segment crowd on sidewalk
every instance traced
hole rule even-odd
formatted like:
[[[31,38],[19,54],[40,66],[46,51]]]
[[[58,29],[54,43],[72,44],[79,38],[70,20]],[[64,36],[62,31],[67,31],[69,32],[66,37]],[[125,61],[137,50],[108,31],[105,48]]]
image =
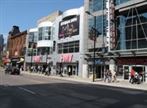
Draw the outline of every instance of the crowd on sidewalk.
[[[26,69],[24,70],[31,72],[32,73],[36,73],[48,75],[51,75],[51,66],[49,65],[41,65],[43,66],[37,65],[33,65],[35,66],[30,66],[26,67]],[[73,67],[72,71],[70,67],[68,69],[64,69],[60,67],[57,67],[56,70],[56,75],[61,75],[59,76],[63,77],[63,72],[65,75],[65,73],[70,77],[72,74],[73,71],[75,74],[75,70]]]
[[[50,65],[42,65],[44,66],[34,65],[36,66],[31,66],[26,68],[26,71],[28,71],[32,73],[39,73],[47,75],[51,75],[51,69]],[[109,69],[105,69],[104,72],[104,82],[109,82],[107,83],[115,82],[119,82],[117,79],[117,75],[115,74],[117,74],[115,70],[113,70],[113,71]],[[133,71],[133,68],[130,73],[131,73],[131,76],[129,82],[133,84],[135,83],[136,84],[141,84],[143,82],[142,77],[142,75],[141,74],[137,74],[137,72]],[[64,69],[60,68],[57,68],[56,71],[56,75],[61,75],[59,76],[63,77],[63,73]],[[70,67],[67,71],[67,75],[70,76],[71,71]]]
[[[30,72],[33,73],[37,73],[41,74],[50,75],[51,73],[51,67],[49,65],[45,65],[39,66],[41,65],[37,65],[33,66],[27,66],[25,70]]]
[[[140,73],[136,72],[132,69],[131,69],[129,83],[134,84],[141,84],[143,81],[143,74],[141,71]],[[104,71],[104,82],[109,82],[107,83],[114,82],[118,82],[116,72],[114,69],[113,73],[111,70],[107,69]]]
[[[113,82],[117,82],[116,76],[116,72],[114,71],[112,72],[111,70],[107,69],[104,71],[104,82],[109,82],[107,83]]]

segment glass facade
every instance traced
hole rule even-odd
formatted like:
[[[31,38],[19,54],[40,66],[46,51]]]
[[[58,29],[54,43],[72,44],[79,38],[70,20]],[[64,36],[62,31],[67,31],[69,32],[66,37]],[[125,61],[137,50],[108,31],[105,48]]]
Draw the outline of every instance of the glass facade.
[[[147,11],[142,13],[137,11],[137,9],[133,9],[133,11],[132,9],[133,15],[126,16],[120,15],[117,19],[117,40],[118,38],[117,48],[115,49],[119,50],[136,49],[147,48]]]
[[[53,39],[52,34],[52,27],[40,27],[38,30],[38,40],[52,40]],[[49,47],[39,47],[41,48],[37,48],[37,55],[41,55],[52,54],[52,52],[53,48]]]
[[[58,46],[58,52],[59,54],[64,53],[70,53],[79,52],[79,41],[75,41],[73,42],[59,43]]]
[[[106,10],[106,0],[89,0],[89,12],[91,13],[104,10],[105,8]],[[106,17],[104,14],[100,16],[96,16],[96,28],[97,30],[101,35],[98,36],[106,36],[106,29],[105,29],[107,25]],[[94,28],[94,17],[91,16],[89,19],[89,32],[93,26]]]
[[[118,5],[129,1],[131,0],[114,0],[116,5]]]
[[[38,40],[51,40],[52,39],[51,32],[51,27],[40,27],[39,30],[39,35]]]
[[[52,54],[52,48],[48,47],[40,47],[42,48],[38,48],[37,55],[41,55]]]
[[[27,55],[29,56],[33,56],[37,55],[37,49],[36,45],[37,47],[38,33],[36,32],[30,32],[28,35],[28,44]]]
[[[36,32],[30,32],[28,37],[28,41],[31,42],[37,42],[38,38],[38,33]]]
[[[106,29],[105,29],[107,25],[106,16],[96,16],[96,28],[101,35],[101,37],[103,33],[105,37],[106,34]],[[91,17],[89,20],[89,31],[94,25],[94,17]],[[99,36],[100,36],[100,35],[99,34]]]
[[[106,6],[106,0],[90,0],[89,5],[89,11],[91,12],[95,12],[101,10],[103,10],[103,7],[105,10]]]

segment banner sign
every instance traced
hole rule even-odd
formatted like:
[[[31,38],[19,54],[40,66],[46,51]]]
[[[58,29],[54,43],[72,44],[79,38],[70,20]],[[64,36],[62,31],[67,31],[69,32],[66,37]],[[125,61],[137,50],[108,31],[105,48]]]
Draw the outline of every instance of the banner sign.
[[[79,18],[81,17],[77,16],[69,20],[63,21],[62,20],[59,24],[59,36],[57,37],[61,38],[64,38],[74,36],[79,34]]]
[[[118,58],[117,60],[117,64],[122,65],[147,65],[147,58],[145,57],[135,57],[137,58],[133,57],[126,57],[124,58]]]
[[[72,54],[61,54],[60,57],[60,62],[72,62],[73,56]]]

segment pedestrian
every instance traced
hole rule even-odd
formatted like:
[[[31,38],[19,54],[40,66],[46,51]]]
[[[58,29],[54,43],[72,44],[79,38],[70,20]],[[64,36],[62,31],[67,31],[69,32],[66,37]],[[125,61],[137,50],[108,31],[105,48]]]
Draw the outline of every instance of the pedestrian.
[[[51,68],[52,67],[48,66],[48,75],[52,74],[51,73]]]
[[[132,67],[130,74],[131,77],[129,81],[131,83],[133,83],[135,78],[135,72],[133,68]]]
[[[64,66],[64,74],[67,74],[67,68],[68,67]]]
[[[115,69],[112,73],[112,82],[116,82],[117,81],[116,78],[116,72]]]
[[[112,75],[111,70],[108,70],[108,83],[110,83],[112,79]]]
[[[68,70],[68,75],[70,78],[71,74],[71,67],[69,67]]]
[[[61,77],[63,77],[63,68],[61,66],[60,71],[59,73]]]
[[[56,67],[56,75],[60,74],[59,73],[59,69],[60,68]]]
[[[73,67],[73,75],[75,75],[75,67]]]
[[[104,81],[105,83],[108,78],[108,69],[105,69],[104,74]]]

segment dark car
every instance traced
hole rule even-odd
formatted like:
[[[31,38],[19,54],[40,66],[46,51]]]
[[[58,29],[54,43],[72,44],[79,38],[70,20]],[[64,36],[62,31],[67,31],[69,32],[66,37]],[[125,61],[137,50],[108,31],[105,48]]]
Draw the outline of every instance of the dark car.
[[[6,65],[5,72],[6,74],[10,74],[12,71],[12,65],[8,64],[10,65]]]
[[[7,74],[11,74],[16,75],[14,74],[19,75],[20,73],[20,69],[18,67],[14,66],[8,65],[5,70],[6,75]]]

